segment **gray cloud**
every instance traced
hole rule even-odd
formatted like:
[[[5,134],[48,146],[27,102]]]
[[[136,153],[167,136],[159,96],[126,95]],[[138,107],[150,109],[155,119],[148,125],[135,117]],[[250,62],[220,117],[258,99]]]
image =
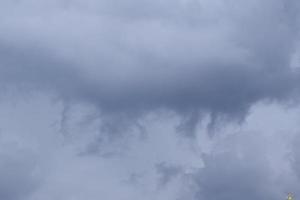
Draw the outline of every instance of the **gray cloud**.
[[[37,163],[37,159],[35,155],[26,148],[22,148],[18,147],[17,141],[11,142],[4,142],[5,138],[1,137],[0,163],[0,174],[1,178],[0,185],[0,197],[4,199],[11,200],[27,199],[38,187],[40,183],[40,178],[38,174]]]
[[[225,140],[222,141],[221,147],[216,147],[217,151],[203,156],[204,167],[191,174],[190,177],[193,181],[193,191],[195,191],[194,195],[192,199],[208,199],[217,200],[221,199],[225,200],[234,199],[284,199],[286,194],[293,191],[297,196],[298,192],[296,188],[299,184],[292,169],[290,167],[288,160],[282,157],[279,146],[272,146],[275,144],[270,144],[266,146],[265,142],[271,140],[255,135],[243,134],[239,136],[231,136]],[[279,158],[279,163],[274,163],[275,157]],[[271,149],[272,152],[267,152]]]
[[[159,185],[161,187],[162,187],[169,183],[172,179],[173,178],[177,176],[178,174],[182,173],[182,170],[180,166],[172,166],[168,165],[165,163],[158,163],[156,167],[158,174],[160,174]]]
[[[243,119],[251,105],[262,100],[271,100],[280,101],[285,100],[298,91],[299,73],[288,66],[298,38],[297,1],[286,2],[278,0],[274,1],[233,3],[233,2],[222,3],[202,1],[172,2],[155,2],[145,1],[141,4],[135,1],[126,2],[89,1],[85,3],[76,1],[54,2],[46,2],[21,1],[15,4],[3,2],[3,9],[14,11],[11,15],[4,14],[1,25],[5,31],[1,35],[1,79],[3,85],[16,85],[22,88],[31,88],[52,92],[65,101],[90,103],[111,116],[125,114],[127,119],[135,119],[147,112],[159,109],[169,109],[184,116],[197,112],[211,113],[214,122],[218,117],[239,120]],[[50,4],[47,8],[43,4]]]
[[[189,0],[183,1],[93,0],[81,1],[77,0],[53,1],[46,0],[10,1],[5,0],[0,2],[0,73],[1,103],[15,100],[26,104],[16,108],[19,112],[14,117],[2,122],[1,128],[26,127],[27,133],[21,128],[11,135],[19,136],[22,144],[39,147],[41,152],[34,150],[40,159],[13,154],[0,155],[0,174],[12,182],[0,182],[0,198],[16,200],[25,197],[36,199],[72,199],[75,195],[79,199],[98,199],[104,196],[108,199],[121,199],[119,195],[114,194],[115,189],[124,195],[123,199],[175,199],[180,188],[187,188],[190,193],[182,199],[199,199],[226,200],[238,198],[249,199],[279,199],[288,187],[296,188],[299,183],[291,177],[298,172],[298,149],[291,150],[295,158],[288,171],[289,175],[280,186],[276,186],[282,175],[273,174],[273,161],[281,160],[280,156],[269,162],[267,157],[280,151],[274,146],[268,152],[260,142],[260,135],[253,139],[243,135],[236,141],[221,141],[231,147],[219,147],[220,152],[210,152],[205,156],[199,156],[199,149],[187,150],[176,144],[186,140],[176,138],[172,133],[178,131],[192,137],[195,143],[201,140],[201,148],[217,145],[213,143],[218,137],[202,141],[198,133],[206,132],[201,125],[226,135],[224,129],[213,129],[229,122],[244,122],[254,106],[261,102],[285,104],[298,102],[300,77],[299,62],[295,61],[299,53],[299,3],[295,0],[247,0],[241,1]],[[122,185],[120,179],[128,181],[128,174],[138,174],[140,187]],[[30,176],[38,167],[43,168],[45,164],[51,175]],[[37,98],[38,94],[57,101],[53,105]],[[148,117],[153,115],[157,117],[161,127],[157,128]],[[204,166],[194,166],[190,160],[203,161]],[[156,194],[157,183],[159,179],[164,188]],[[140,139],[135,132],[152,133]],[[260,132],[264,133],[269,128],[265,124]],[[44,106],[48,107],[41,115],[37,115]],[[27,96],[31,97],[32,103],[26,103]],[[42,118],[52,124],[40,123]],[[45,178],[45,183],[39,183],[39,178]],[[56,164],[65,160],[69,163]],[[29,114],[22,118],[22,112]],[[188,167],[182,164],[189,161]],[[89,177],[84,172],[90,172]]]

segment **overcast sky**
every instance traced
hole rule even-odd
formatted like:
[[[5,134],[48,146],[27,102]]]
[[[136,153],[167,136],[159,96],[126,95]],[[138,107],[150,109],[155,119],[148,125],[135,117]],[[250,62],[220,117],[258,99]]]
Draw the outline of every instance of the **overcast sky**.
[[[300,23],[300,2],[295,0],[70,0],[0,0],[0,199],[7,200],[236,200],[283,200],[290,191],[300,198],[300,45],[299,27]]]

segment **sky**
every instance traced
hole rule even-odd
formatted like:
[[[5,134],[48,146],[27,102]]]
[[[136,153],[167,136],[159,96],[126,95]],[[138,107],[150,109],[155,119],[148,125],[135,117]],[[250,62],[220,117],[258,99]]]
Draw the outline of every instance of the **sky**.
[[[300,199],[300,38],[299,30],[300,20],[300,2],[295,0],[60,0],[0,0],[0,194],[0,199],[11,200],[96,200],[254,200],[283,200],[290,191]]]

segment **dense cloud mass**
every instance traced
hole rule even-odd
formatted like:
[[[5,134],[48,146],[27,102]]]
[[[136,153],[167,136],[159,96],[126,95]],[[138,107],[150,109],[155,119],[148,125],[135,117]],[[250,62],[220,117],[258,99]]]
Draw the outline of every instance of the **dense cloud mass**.
[[[64,100],[92,103],[105,112],[116,112],[137,113],[162,108],[172,109],[178,112],[189,112],[196,110],[232,116],[242,117],[253,103],[264,99],[281,100],[297,90],[299,75],[290,69],[291,56],[294,52],[298,37],[297,1],[282,1],[220,2],[192,1],[158,2],[146,1],[142,3],[134,1],[123,2],[93,1],[82,2],[76,1],[63,2],[31,1],[21,1],[17,3],[3,3],[1,45],[1,79],[4,85],[13,85],[51,91]]]
[[[180,200],[209,199],[213,200],[254,199],[282,199],[290,191],[300,195],[296,189],[300,182],[298,135],[300,78],[299,18],[300,4],[297,0],[245,0],[241,1],[225,0],[66,0],[20,0],[16,1],[2,0],[0,4],[0,107],[2,111],[0,118],[0,199],[14,200],[25,199],[32,200],[111,199]]]

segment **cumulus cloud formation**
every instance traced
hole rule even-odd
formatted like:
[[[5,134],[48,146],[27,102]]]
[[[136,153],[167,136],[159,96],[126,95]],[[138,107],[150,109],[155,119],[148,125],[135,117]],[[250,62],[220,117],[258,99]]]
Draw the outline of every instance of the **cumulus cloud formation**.
[[[201,199],[224,200],[237,198],[278,199],[290,188],[294,189],[299,185],[298,174],[298,146],[292,142],[298,130],[296,119],[300,88],[299,41],[299,19],[300,4],[295,0],[245,0],[241,1],[193,0],[122,0],[62,0],[26,0],[13,1],[3,0],[0,4],[0,102],[3,112],[0,126],[3,144],[0,150],[0,173],[9,180],[0,184],[0,197],[8,199],[119,199]],[[280,167],[272,172],[274,163]],[[190,137],[178,137],[178,132]],[[282,106],[288,106],[292,111],[285,110]],[[254,132],[250,138],[245,132]],[[288,136],[286,140],[279,140],[284,135]],[[14,152],[29,152],[24,155]],[[272,145],[261,144],[261,140]],[[208,136],[212,129],[215,134]],[[113,191],[119,191],[119,196]]]

